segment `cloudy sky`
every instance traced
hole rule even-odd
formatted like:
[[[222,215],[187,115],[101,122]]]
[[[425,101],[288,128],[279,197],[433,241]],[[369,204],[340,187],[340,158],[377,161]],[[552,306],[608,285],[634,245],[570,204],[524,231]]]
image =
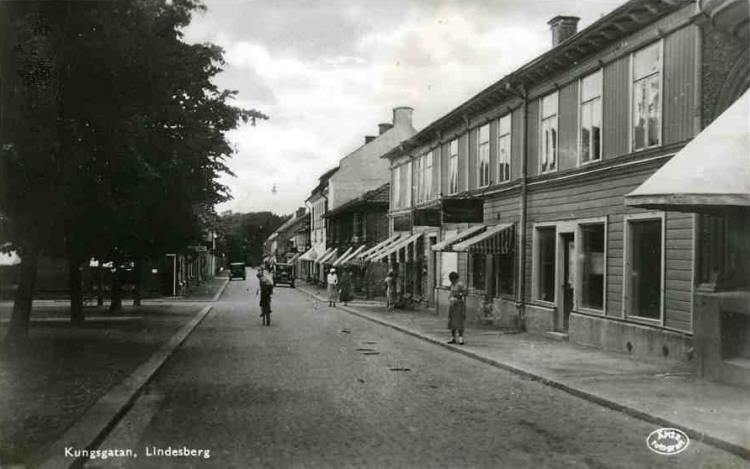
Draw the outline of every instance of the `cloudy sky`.
[[[216,80],[218,86],[239,91],[236,104],[265,112],[271,119],[233,132],[230,136],[238,151],[229,164],[237,178],[224,178],[235,198],[217,209],[241,212],[268,210],[285,215],[303,204],[322,172],[337,165],[338,160],[361,145],[365,135],[377,135],[377,123],[391,121],[392,108],[403,105],[414,107],[414,126],[418,131],[497,80],[550,48],[551,35],[547,21],[557,15],[580,16],[579,31],[626,0],[204,0],[208,12],[196,15],[184,34],[188,42],[211,42],[225,49],[226,69]]]

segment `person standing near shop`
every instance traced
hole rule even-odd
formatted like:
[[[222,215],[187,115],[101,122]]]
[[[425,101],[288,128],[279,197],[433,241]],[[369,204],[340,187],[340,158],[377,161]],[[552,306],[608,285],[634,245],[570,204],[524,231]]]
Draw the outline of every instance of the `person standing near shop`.
[[[344,306],[346,306],[348,301],[352,300],[352,275],[348,267],[344,266],[341,277],[339,283],[339,300],[343,302]]]
[[[449,279],[451,283],[449,304],[448,327],[451,332],[451,339],[447,342],[451,344],[457,343],[463,346],[464,340],[463,335],[466,312],[465,299],[468,293],[464,284],[459,281],[459,274],[452,271],[449,275]]]
[[[390,270],[387,275],[384,281],[386,290],[387,311],[393,311],[397,300],[397,292],[396,277],[394,271]]]
[[[338,299],[339,287],[339,280],[335,269],[331,268],[327,277],[327,289],[328,295],[329,307],[335,307],[335,304]]]

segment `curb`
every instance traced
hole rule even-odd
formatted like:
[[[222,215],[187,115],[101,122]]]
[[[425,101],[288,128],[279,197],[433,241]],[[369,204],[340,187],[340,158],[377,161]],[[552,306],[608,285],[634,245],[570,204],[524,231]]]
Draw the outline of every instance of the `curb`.
[[[211,301],[212,302],[216,302],[221,296],[228,285],[230,280],[227,276],[226,279],[223,285],[222,286],[214,296]]]
[[[750,449],[709,435],[699,430],[692,428],[608,399],[550,378],[487,357],[462,347],[449,344],[423,333],[344,306],[337,306],[336,308],[369,321],[388,327],[406,334],[440,346],[455,352],[480,361],[493,367],[505,370],[529,379],[561,390],[580,398],[644,421],[665,427],[676,428],[682,430],[687,433],[691,440],[700,441],[746,459],[750,460]],[[298,290],[321,301],[325,300],[311,292],[302,289]]]
[[[213,306],[206,306],[177,331],[146,361],[121,382],[112,388],[96,402],[79,418],[74,422],[60,438],[46,447],[30,466],[43,468],[78,467],[88,459],[84,456],[75,459],[65,456],[65,448],[92,450],[101,443],[108,433],[132,406],[143,388],[175,351],[208,314]]]

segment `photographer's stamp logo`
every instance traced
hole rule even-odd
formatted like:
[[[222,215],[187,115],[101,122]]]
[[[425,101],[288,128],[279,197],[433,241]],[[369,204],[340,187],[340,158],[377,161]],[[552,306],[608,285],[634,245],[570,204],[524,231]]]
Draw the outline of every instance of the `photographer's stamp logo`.
[[[645,440],[649,449],[658,454],[665,455],[674,455],[683,451],[688,447],[690,440],[686,433],[678,429],[670,428],[663,428],[651,432]]]

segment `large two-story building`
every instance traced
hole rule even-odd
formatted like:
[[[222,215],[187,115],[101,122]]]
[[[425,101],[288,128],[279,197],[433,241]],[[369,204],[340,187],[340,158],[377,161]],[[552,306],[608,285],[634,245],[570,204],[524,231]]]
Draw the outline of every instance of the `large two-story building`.
[[[625,196],[637,189],[748,88],[750,72],[747,37],[721,27],[702,9],[708,2],[672,0],[631,0],[578,33],[576,17],[557,16],[550,21],[554,47],[439,118],[385,156],[391,164],[391,206],[389,212],[392,240],[368,259],[388,262],[400,272],[403,291],[425,296],[442,314],[447,310],[448,273],[456,271],[469,288],[468,309],[470,319],[540,332],[590,345],[685,361],[693,357],[692,338],[695,331],[695,288],[704,281],[697,247],[699,226],[695,214],[624,204]],[[722,2],[735,7],[734,17],[748,14],[739,1]],[[723,158],[706,149],[706,158]]]

